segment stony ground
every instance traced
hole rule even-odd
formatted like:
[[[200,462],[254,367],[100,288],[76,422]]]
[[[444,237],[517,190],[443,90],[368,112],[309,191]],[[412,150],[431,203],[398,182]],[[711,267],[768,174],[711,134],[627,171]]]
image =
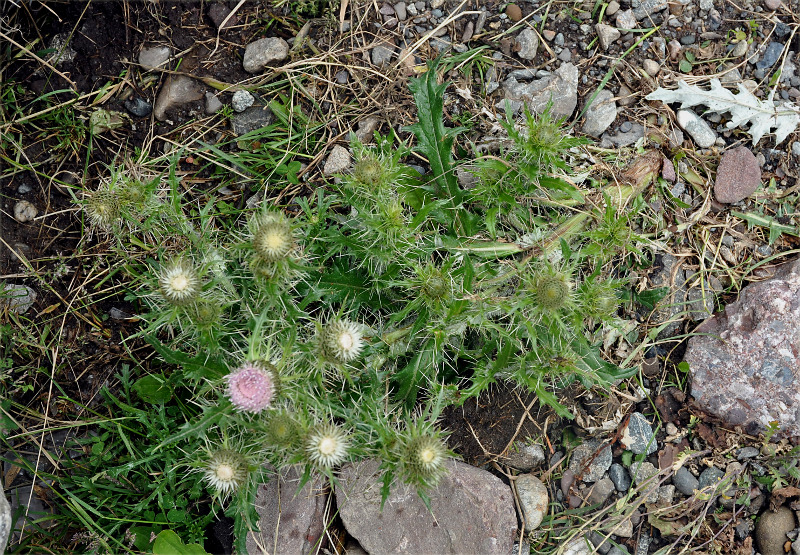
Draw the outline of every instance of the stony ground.
[[[725,345],[688,345],[691,374],[682,362],[689,333],[752,281],[767,279],[797,251],[797,163],[800,153],[796,124],[785,123],[785,139],[768,134],[753,145],[754,124],[731,125],[731,112],[662,102],[651,96],[660,88],[675,89],[680,81],[709,91],[715,78],[735,93],[751,92],[759,108],[774,100],[795,111],[800,92],[797,2],[709,0],[505,3],[488,1],[344,2],[312,18],[259,2],[45,3],[5,7],[2,31],[10,46],[0,79],[17,84],[19,99],[48,95],[57,100],[58,133],[25,126],[25,118],[45,105],[28,101],[31,112],[12,113],[10,96],[4,97],[2,170],[2,276],[18,297],[8,308],[53,322],[69,346],[69,393],[90,408],[98,401],[97,391],[114,373],[120,338],[135,330],[134,309],[121,292],[71,257],[82,239],[72,199],[79,184],[91,190],[117,158],[157,160],[180,148],[184,178],[207,186],[224,201],[243,206],[258,201],[252,176],[233,167],[227,172],[207,162],[209,142],[238,157],[253,147],[236,138],[274,121],[270,94],[289,96],[318,126],[308,151],[297,157],[296,184],[281,194],[304,195],[349,166],[348,133],[370,143],[375,132],[403,131],[415,114],[406,83],[432,58],[444,54],[448,124],[469,128],[458,152],[495,153],[504,136],[497,117],[506,110],[551,108],[571,125],[573,133],[597,140],[575,163],[594,176],[617,176],[627,163],[647,151],[661,153],[662,177],[648,194],[646,240],[653,262],[637,275],[639,291],[669,288],[656,311],[632,309],[626,317],[648,346],[640,350],[618,337],[607,346],[608,355],[640,365],[636,379],[612,391],[562,391],[577,420],[565,423],[522,392],[502,389],[445,416],[453,447],[469,465],[454,465],[447,487],[474,493],[445,506],[446,493],[433,500],[449,535],[493,553],[530,549],[532,553],[738,553],[800,553],[797,454],[790,439],[797,431],[796,282],[781,273],[766,292],[706,327],[729,342]],[[393,491],[391,535],[373,513],[375,495],[344,502],[338,489],[324,504],[317,495],[286,528],[306,534],[296,552],[311,549],[317,536],[329,552],[390,551],[402,542],[433,541],[416,497]],[[3,479],[13,505],[44,512],[58,508],[8,454]],[[33,410],[10,412],[38,430],[37,411],[50,400],[18,387],[15,403]],[[62,312],[77,290],[97,290],[83,313]],[[49,433],[43,447],[11,442],[19,451],[54,448],[64,437]],[[93,127],[91,152],[87,149],[77,118]],[[410,544],[406,552],[434,551],[445,544]],[[332,527],[325,526],[334,498],[341,510]],[[284,181],[289,168],[265,176],[272,186]],[[262,547],[289,539],[253,537]],[[742,371],[731,381],[725,373],[734,361]],[[751,304],[786,295],[783,305]],[[263,531],[274,516],[265,500]],[[464,531],[479,523],[482,531],[475,538]],[[33,385],[47,392],[45,373]],[[763,435],[774,420],[782,431]]]

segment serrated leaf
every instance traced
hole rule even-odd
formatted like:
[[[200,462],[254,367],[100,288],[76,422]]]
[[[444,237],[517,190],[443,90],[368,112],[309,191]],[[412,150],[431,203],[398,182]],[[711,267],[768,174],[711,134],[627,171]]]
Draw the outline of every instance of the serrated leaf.
[[[689,85],[683,81],[679,81],[677,90],[671,90],[660,88],[645,97],[649,100],[660,100],[666,103],[681,102],[681,109],[704,105],[712,112],[720,114],[728,112],[731,119],[726,125],[730,129],[749,124],[747,132],[751,137],[754,145],[766,134],[774,130],[776,145],[782,143],[797,127],[800,122],[800,108],[793,104],[773,101],[774,89],[767,100],[761,101],[742,84],[738,84],[739,92],[735,94],[722,86],[718,79],[710,79],[710,90],[703,90],[699,86]]]

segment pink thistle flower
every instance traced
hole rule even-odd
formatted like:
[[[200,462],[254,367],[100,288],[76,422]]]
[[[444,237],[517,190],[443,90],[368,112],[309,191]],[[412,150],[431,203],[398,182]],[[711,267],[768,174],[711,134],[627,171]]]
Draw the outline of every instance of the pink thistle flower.
[[[226,393],[233,405],[239,410],[256,414],[261,412],[269,407],[276,392],[275,376],[269,368],[259,363],[249,362],[227,376],[228,387]]]

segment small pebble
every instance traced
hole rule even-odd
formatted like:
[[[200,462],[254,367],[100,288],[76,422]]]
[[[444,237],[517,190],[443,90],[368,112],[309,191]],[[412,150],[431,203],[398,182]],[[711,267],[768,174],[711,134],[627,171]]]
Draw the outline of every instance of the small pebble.
[[[243,90],[239,90],[234,93],[231,103],[231,105],[235,111],[241,113],[254,104],[255,100],[253,96],[249,91]]]
[[[505,13],[512,22],[519,22],[522,18],[522,11],[520,7],[516,4],[508,4],[506,8]]]
[[[38,213],[37,208],[30,202],[24,200],[16,203],[13,210],[15,219],[20,222],[23,223],[33,220]]]

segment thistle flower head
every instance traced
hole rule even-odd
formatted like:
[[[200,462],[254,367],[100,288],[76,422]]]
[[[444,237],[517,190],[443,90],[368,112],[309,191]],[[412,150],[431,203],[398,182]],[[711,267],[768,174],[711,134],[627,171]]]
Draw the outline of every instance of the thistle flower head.
[[[335,362],[344,363],[350,362],[358,357],[364,345],[362,333],[359,325],[353,322],[346,320],[335,320],[323,326],[320,339],[320,345],[323,355],[327,358]]]
[[[198,270],[190,261],[184,258],[178,258],[162,265],[158,274],[158,282],[161,293],[168,302],[176,306],[184,306],[190,304],[198,298],[201,292],[202,284]]]
[[[387,177],[384,165],[378,157],[370,153],[364,153],[356,162],[353,169],[353,177],[360,183],[369,187],[374,188],[384,185]]]
[[[190,313],[190,317],[193,324],[199,329],[207,330],[218,325],[222,314],[222,308],[218,302],[205,299],[198,299]]]
[[[144,206],[147,202],[151,195],[151,191],[148,185],[138,179],[134,179],[126,183],[120,194],[120,200],[122,204],[128,205],[138,209]]]
[[[266,423],[265,433],[267,443],[274,447],[282,449],[290,449],[294,447],[298,444],[301,437],[301,426],[288,412],[282,411],[276,411],[269,416]]]
[[[430,306],[439,305],[448,301],[452,298],[453,290],[453,286],[449,277],[443,270],[432,264],[429,264],[418,269],[414,281],[418,284],[419,294],[423,301]]]
[[[114,225],[121,218],[121,204],[117,192],[109,189],[100,189],[92,194],[87,200],[84,207],[92,224],[98,227],[104,228],[108,228]]]
[[[403,461],[412,477],[421,480],[437,479],[444,469],[444,463],[447,458],[447,449],[440,437],[434,434],[411,437],[406,443],[403,450]]]
[[[265,363],[248,362],[227,376],[227,395],[233,405],[240,411],[257,414],[268,408],[271,404],[276,392],[276,374],[273,367]]]
[[[568,275],[564,273],[551,268],[548,268],[533,277],[532,292],[534,300],[540,309],[549,312],[556,312],[568,305],[571,299],[572,289],[572,285]]]
[[[270,263],[282,260],[290,253],[294,245],[291,225],[283,215],[278,213],[265,213],[258,217],[253,228],[253,248],[259,257],[265,261]]]
[[[349,442],[346,433],[335,425],[330,423],[322,423],[312,428],[309,432],[304,442],[305,451],[312,463],[324,468],[332,468],[341,464],[346,458],[349,447]]]
[[[247,480],[248,474],[248,465],[245,457],[241,454],[235,451],[227,449],[221,449],[211,453],[205,466],[203,478],[210,486],[223,496],[227,496],[238,488]]]

